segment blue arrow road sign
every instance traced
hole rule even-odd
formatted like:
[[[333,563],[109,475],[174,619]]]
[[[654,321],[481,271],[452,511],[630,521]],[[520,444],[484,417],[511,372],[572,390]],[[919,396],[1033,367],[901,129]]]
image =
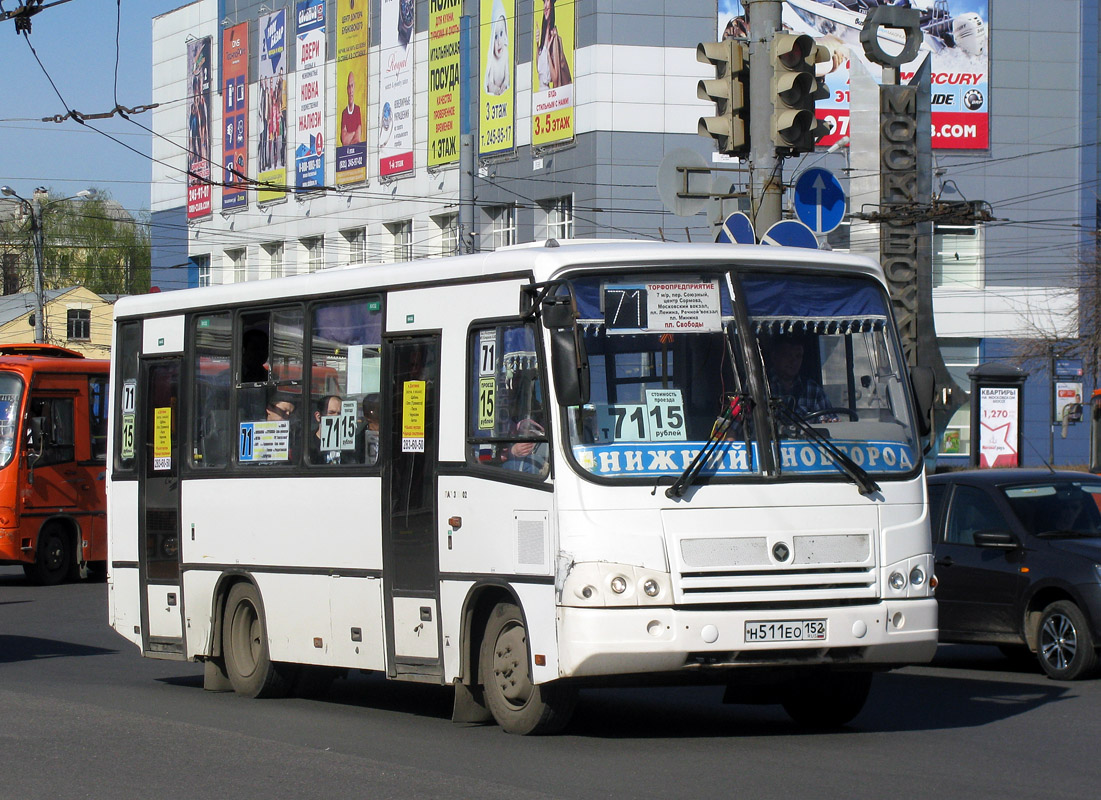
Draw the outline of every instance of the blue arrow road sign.
[[[813,231],[806,225],[796,220],[782,220],[771,226],[761,239],[762,244],[778,246],[801,247],[811,249],[818,249],[818,241]]]
[[[716,237],[716,242],[723,243],[755,244],[756,240],[753,225],[747,215],[741,212],[735,212],[726,219]]]
[[[797,218],[804,223],[816,234],[824,234],[836,229],[843,219],[845,212],[845,194],[838,179],[829,171],[821,168],[812,168],[804,171],[796,181],[794,188],[794,208]]]

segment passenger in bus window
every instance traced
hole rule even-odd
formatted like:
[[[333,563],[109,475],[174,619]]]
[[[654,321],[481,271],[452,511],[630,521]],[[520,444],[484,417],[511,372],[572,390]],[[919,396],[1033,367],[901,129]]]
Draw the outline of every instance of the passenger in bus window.
[[[298,399],[295,395],[287,392],[280,391],[272,395],[267,405],[266,412],[266,419],[270,422],[285,421],[289,423],[288,461],[292,463],[297,461],[299,434],[299,416],[296,412]]]
[[[360,463],[371,465],[378,463],[379,451],[380,407],[379,393],[372,393],[365,396],[363,402],[363,424],[357,434],[357,444],[356,451]]]
[[[323,395],[317,402],[313,413],[314,423],[314,434],[310,441],[310,462],[316,464],[342,464],[342,452],[338,449],[323,449],[323,417],[340,416],[342,399],[336,395]]]
[[[505,460],[502,466],[506,469],[527,473],[536,474],[541,473],[547,461],[548,446],[546,442],[528,441],[521,441],[513,444],[505,450]],[[541,424],[529,418],[520,421],[516,426],[515,434],[519,437],[545,437],[545,429]]]
[[[766,364],[768,371],[768,381],[772,397],[777,398],[790,410],[802,416],[829,408],[830,403],[820,384],[804,372],[807,338],[794,335],[781,335],[774,338],[766,352]]]

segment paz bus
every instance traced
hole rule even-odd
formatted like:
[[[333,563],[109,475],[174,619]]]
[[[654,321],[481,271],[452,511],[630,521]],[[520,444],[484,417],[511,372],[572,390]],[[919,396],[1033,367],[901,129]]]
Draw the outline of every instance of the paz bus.
[[[0,344],[0,565],[21,565],[28,578],[41,584],[55,584],[87,574],[89,567],[104,567],[107,558],[106,477],[109,360],[88,359],[71,349],[45,344]]]
[[[794,719],[812,725],[842,725],[863,708],[873,672],[931,659],[938,636],[921,437],[933,390],[912,391],[880,267],[864,257],[771,247],[650,243],[548,242],[409,264],[341,268],[307,275],[120,299],[115,310],[109,525],[109,622],[148,657],[202,661],[205,687],[254,697],[286,694],[303,681],[345,670],[376,671],[391,679],[453,685],[455,721],[490,721],[519,734],[555,732],[569,720],[579,687],[630,682],[708,682],[727,686],[727,701],[781,702]],[[799,391],[785,398],[773,360],[783,348],[798,350]],[[335,377],[335,391],[310,381],[317,369]]]

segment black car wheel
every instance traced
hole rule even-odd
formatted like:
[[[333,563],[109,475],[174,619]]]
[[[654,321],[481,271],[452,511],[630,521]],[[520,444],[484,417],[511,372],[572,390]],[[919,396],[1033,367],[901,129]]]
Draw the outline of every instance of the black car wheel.
[[[1058,601],[1048,606],[1044,611],[1039,624],[1037,654],[1042,667],[1049,677],[1059,680],[1075,680],[1087,677],[1097,668],[1098,658],[1094,642],[1084,615],[1074,603],[1067,601]]]

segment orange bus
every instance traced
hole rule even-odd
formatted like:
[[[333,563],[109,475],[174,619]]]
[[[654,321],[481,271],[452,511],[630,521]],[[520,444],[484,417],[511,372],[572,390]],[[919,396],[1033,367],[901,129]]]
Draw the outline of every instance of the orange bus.
[[[86,576],[90,569],[102,573],[107,556],[105,471],[106,463],[109,361],[88,359],[78,352],[49,344],[0,345],[0,565],[21,564],[28,578],[46,585]]]

